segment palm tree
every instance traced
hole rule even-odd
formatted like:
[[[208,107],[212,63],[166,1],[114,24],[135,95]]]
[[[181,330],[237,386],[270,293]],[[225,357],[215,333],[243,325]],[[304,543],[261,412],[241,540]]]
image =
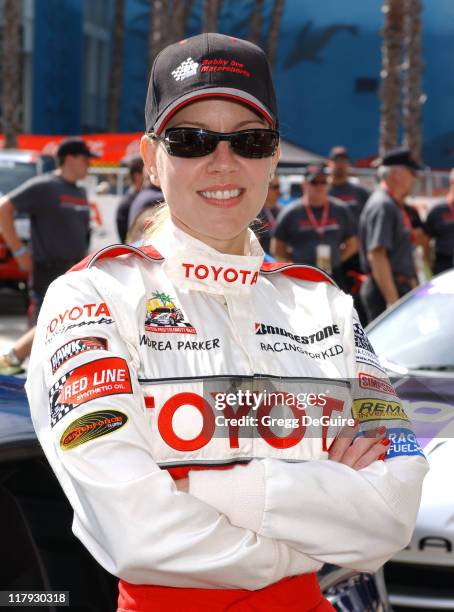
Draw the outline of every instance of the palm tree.
[[[158,54],[167,44],[167,38],[168,30],[167,26],[168,5],[169,0],[153,0],[150,4],[149,35],[149,66],[151,66],[155,58]]]
[[[5,137],[5,147],[14,149],[17,145],[17,136],[20,130],[19,123],[19,113],[21,108],[20,101],[20,74],[21,70],[20,53],[21,41],[20,37],[21,3],[16,0],[4,0],[4,7],[3,12],[4,16],[3,31],[2,60],[2,118],[3,130]]]
[[[383,9],[385,16],[385,23],[382,34],[383,38],[382,51],[382,65],[381,112],[379,148],[381,156],[387,150],[396,146],[398,142],[398,136],[400,112],[401,82],[402,42],[405,10],[409,10],[407,4],[400,0],[384,0]]]
[[[421,0],[405,0],[406,6],[404,43],[405,47],[405,55],[403,87],[403,122],[404,144],[410,148],[414,157],[421,162],[422,134],[422,110],[423,96],[421,86],[423,64],[421,50],[421,19],[422,5]]]
[[[170,295],[166,294],[161,294],[161,298],[164,304],[164,306],[168,304],[172,304],[173,303],[173,299]]]
[[[277,49],[281,20],[284,10],[285,0],[275,0],[273,6],[266,50],[271,67],[274,63]]]
[[[109,84],[108,113],[108,118],[107,123],[108,131],[115,132],[118,130],[118,122],[120,110],[122,72],[123,66],[124,23],[124,0],[115,0],[114,26],[113,30],[112,53]]]
[[[162,292],[156,291],[152,292],[152,297],[160,301],[164,306],[173,302],[173,299],[167,294]]]
[[[248,40],[258,45],[260,41],[261,34],[263,22],[263,12],[264,0],[255,0],[254,4],[253,9],[250,16],[249,29]]]
[[[202,30],[204,32],[216,32],[217,30],[218,21],[221,8],[222,0],[204,0],[204,12]]]
[[[169,42],[175,42],[184,38],[185,30],[185,18],[186,4],[185,0],[173,0],[168,18]]]
[[[167,45],[184,38],[187,26],[195,0],[153,0],[150,4],[149,37],[149,61],[150,67],[157,54]]]

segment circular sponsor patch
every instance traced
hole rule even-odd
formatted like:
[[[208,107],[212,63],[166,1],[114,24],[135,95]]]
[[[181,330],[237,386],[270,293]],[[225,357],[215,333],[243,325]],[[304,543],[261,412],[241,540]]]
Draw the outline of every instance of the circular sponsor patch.
[[[64,450],[69,450],[87,442],[116,431],[127,423],[128,418],[125,414],[111,409],[110,411],[98,411],[87,414],[75,420],[66,428],[61,437],[60,442],[60,447]]]

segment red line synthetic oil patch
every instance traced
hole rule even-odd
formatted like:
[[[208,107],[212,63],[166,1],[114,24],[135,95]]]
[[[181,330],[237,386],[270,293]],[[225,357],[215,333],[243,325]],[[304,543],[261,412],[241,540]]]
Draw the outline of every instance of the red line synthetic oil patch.
[[[92,361],[70,371],[59,379],[52,387],[49,392],[51,426],[54,427],[60,419],[76,407],[96,398],[122,394],[132,394],[132,389],[129,371],[126,361],[118,357],[107,357]]]
[[[100,337],[83,337],[68,342],[55,351],[50,360],[53,374],[65,363],[70,359],[78,354],[88,351],[95,350],[107,350],[108,342],[107,344],[107,339]]]
[[[64,450],[69,450],[100,437],[108,434],[113,433],[122,427],[128,422],[128,418],[124,413],[113,410],[108,411],[100,411],[89,413],[77,419],[70,424],[63,433],[60,440],[60,447]]]

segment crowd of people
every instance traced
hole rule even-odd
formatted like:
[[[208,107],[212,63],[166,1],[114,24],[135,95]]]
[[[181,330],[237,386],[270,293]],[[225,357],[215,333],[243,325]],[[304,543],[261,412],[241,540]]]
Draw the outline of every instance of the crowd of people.
[[[279,180],[273,181],[264,207],[258,218],[263,222],[258,234],[264,250],[275,260],[292,262],[321,268],[332,276],[342,290],[353,295],[356,308],[363,324],[367,324],[418,284],[418,270],[421,254],[423,264],[435,274],[454,266],[454,170],[450,176],[450,188],[446,198],[434,204],[423,223],[416,207],[407,203],[407,197],[411,194],[418,171],[422,169],[406,148],[400,147],[389,151],[375,162],[377,170],[377,185],[372,193],[350,178],[350,157],[346,147],[337,146],[332,148],[327,163],[310,164],[306,167],[302,184],[302,196],[288,205],[279,206]],[[433,255],[430,246],[431,238],[434,242]]]
[[[447,196],[433,205],[424,223],[415,207],[407,204],[418,170],[422,169],[405,147],[392,150],[376,161],[378,185],[372,193],[350,177],[351,161],[347,147],[336,146],[331,149],[327,162],[310,164],[305,169],[301,187],[302,196],[287,205],[280,205],[281,188],[278,174],[272,176],[264,205],[253,225],[268,260],[292,262],[321,268],[333,277],[340,288],[353,296],[356,309],[364,326],[418,284],[416,247],[421,247],[426,267],[436,274],[454,266],[454,169],[450,175],[450,185]],[[20,267],[30,272],[31,321],[36,320],[45,293],[50,283],[86,255],[89,243],[89,207],[85,190],[76,184],[87,175],[90,158],[95,156],[81,139],[71,138],[63,141],[57,152],[58,168],[56,172],[33,178],[0,200],[0,229]],[[139,243],[146,228],[163,199],[162,191],[145,171],[142,157],[134,157],[128,163],[130,184],[117,209],[116,222],[119,241],[128,244]],[[0,359],[0,372],[15,373],[22,369],[21,364],[29,355],[34,336],[33,326]],[[16,212],[27,212],[31,218],[33,255],[16,234],[13,219]]]

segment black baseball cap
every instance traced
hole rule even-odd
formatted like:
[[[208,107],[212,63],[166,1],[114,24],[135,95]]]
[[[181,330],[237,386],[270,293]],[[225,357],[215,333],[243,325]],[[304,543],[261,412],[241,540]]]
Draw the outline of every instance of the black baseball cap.
[[[375,166],[404,166],[412,170],[422,170],[424,167],[413,158],[409,149],[405,147],[399,147],[390,150],[384,154],[381,158],[377,159],[373,164]]]
[[[327,176],[328,172],[325,164],[321,163],[317,163],[315,164],[311,164],[307,166],[304,171],[304,177],[307,182],[311,182],[315,179],[321,176]]]
[[[329,158],[330,160],[334,160],[338,158],[343,158],[350,159],[350,156],[348,151],[346,147],[342,146],[334,146],[330,151]]]
[[[145,108],[145,116],[146,132],[160,134],[168,121],[181,107],[195,100],[210,97],[221,97],[244,103],[261,115],[273,126],[277,128],[277,103],[269,64],[264,51],[253,43],[237,38],[216,33],[204,33],[168,46],[159,53],[152,66]]]
[[[91,151],[83,140],[79,138],[69,138],[64,140],[59,144],[56,155],[60,158],[69,155],[84,155],[91,158],[97,158],[101,156]]]

